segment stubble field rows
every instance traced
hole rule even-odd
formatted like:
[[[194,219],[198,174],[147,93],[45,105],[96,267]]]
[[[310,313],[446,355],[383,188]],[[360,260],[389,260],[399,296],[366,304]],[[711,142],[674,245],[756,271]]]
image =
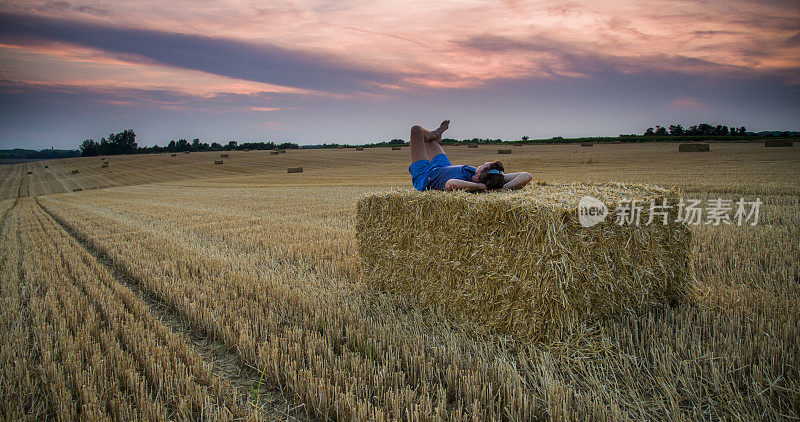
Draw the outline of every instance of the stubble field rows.
[[[485,331],[482,327],[448,319],[409,300],[369,290],[362,277],[355,239],[355,202],[365,193],[408,186],[406,151],[290,151],[279,161],[259,152],[233,153],[220,170],[205,165],[212,155],[112,158],[130,169],[108,178],[82,170],[75,176],[65,170],[83,163],[100,168],[95,159],[51,162],[48,167],[65,171],[39,181],[26,174],[34,162],[3,168],[2,190],[9,199],[1,202],[3,244],[2,315],[3,414],[7,417],[133,417],[145,419],[200,418],[276,418],[507,420],[576,417],[588,419],[797,418],[800,414],[798,299],[800,295],[800,182],[800,155],[793,149],[776,152],[751,143],[712,147],[713,154],[678,155],[673,145],[601,145],[588,152],[569,145],[514,148],[506,167],[531,171],[535,178],[554,181],[611,180],[680,186],[688,197],[762,198],[762,214],[758,226],[693,226],[693,272],[697,289],[690,302],[585,326],[582,335],[552,344],[525,344]],[[452,162],[474,162],[494,155],[480,149],[448,148]],[[102,182],[116,187],[72,193],[70,186]],[[224,350],[212,353],[197,344],[195,337],[206,337]],[[304,166],[304,174],[285,174],[287,166]],[[184,165],[165,168],[167,158],[185,160]],[[216,369],[225,359],[238,375]]]

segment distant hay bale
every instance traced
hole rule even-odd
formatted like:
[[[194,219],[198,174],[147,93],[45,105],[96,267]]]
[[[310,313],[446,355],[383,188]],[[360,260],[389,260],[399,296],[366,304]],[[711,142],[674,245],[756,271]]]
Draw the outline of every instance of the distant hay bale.
[[[277,150],[273,150],[269,153],[272,155],[278,155],[280,154]]]
[[[44,165],[44,168],[49,168],[49,166],[48,165]]]
[[[581,142],[580,146],[583,147],[593,147],[594,145],[594,143],[592,142]]]
[[[705,143],[680,143],[678,151],[681,152],[706,152],[710,150],[709,144]]]
[[[793,145],[793,141],[788,139],[768,139],[770,140],[765,140],[764,145],[765,143],[765,147],[792,147]]]
[[[393,147],[390,149],[395,150],[401,150],[401,147]]]
[[[468,148],[478,148],[478,145],[476,144],[470,144],[469,143]]]
[[[229,156],[229,154],[225,153],[227,154],[220,154],[220,157],[223,158],[228,158]]]
[[[512,152],[512,150],[508,149],[499,149],[498,152],[498,154],[511,154]]]
[[[107,159],[105,157],[101,157],[101,161],[105,161]]]
[[[175,153],[171,153],[170,155],[171,157],[175,157],[178,155]]]
[[[362,147],[356,147],[355,150],[358,151],[362,151],[365,149]]]
[[[74,170],[71,170],[71,174],[78,174],[79,172],[80,171],[76,169],[72,169]]]
[[[31,171],[27,171],[27,174],[30,175],[34,172]]]
[[[286,153],[286,149],[282,149],[278,150],[279,153],[284,154]]]
[[[287,173],[301,173],[303,172],[303,168],[301,167],[297,167],[293,168],[289,168],[287,169]]]
[[[521,143],[517,143],[513,144],[513,146],[523,146],[523,144]]]
[[[80,188],[74,188],[73,191],[74,192],[82,191],[82,188],[78,187]]]
[[[184,151],[184,154],[190,154],[190,151]]]
[[[105,162],[101,164],[101,168],[108,168],[109,164],[109,162]]]
[[[219,165],[223,164],[223,160],[215,160],[214,163],[215,165]]]
[[[425,192],[398,191],[366,196],[357,205],[357,238],[365,281],[375,288],[412,298],[422,307],[484,325],[494,331],[533,340],[559,337],[579,329],[582,324],[642,309],[655,304],[679,302],[689,293],[689,264],[690,230],[684,225],[676,222],[678,193],[652,186],[577,183],[537,185],[521,191],[481,194],[431,191]],[[609,212],[605,220],[591,227],[581,226],[577,206],[582,196],[593,196],[607,205]],[[613,220],[620,198],[642,200],[641,225],[620,225]],[[671,207],[666,225],[659,216],[654,224],[646,225],[651,198],[660,206],[665,199]]]

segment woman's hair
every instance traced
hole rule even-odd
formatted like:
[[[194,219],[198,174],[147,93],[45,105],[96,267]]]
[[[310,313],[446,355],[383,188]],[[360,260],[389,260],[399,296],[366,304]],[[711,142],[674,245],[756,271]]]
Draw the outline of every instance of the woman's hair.
[[[483,169],[483,172],[478,177],[478,182],[484,184],[489,190],[501,188],[505,183],[505,179],[503,173],[504,169],[503,165],[499,160],[491,163]],[[496,170],[498,171],[491,171]]]

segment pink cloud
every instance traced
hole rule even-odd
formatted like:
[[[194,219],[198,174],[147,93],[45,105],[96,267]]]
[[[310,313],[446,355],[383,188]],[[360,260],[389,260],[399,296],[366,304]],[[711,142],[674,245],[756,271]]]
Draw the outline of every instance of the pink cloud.
[[[707,106],[697,100],[690,97],[680,97],[676,98],[669,102],[669,106],[677,108],[706,108]]]
[[[750,0],[691,2],[683,1],[669,2],[642,0],[623,2],[608,0],[563,4],[549,1],[513,2],[427,2],[399,8],[393,0],[356,0],[324,8],[315,1],[301,1],[255,6],[250,0],[209,0],[199,5],[188,0],[157,2],[140,0],[118,3],[112,8],[53,7],[48,0],[12,0],[0,6],[0,11],[79,20],[98,24],[115,25],[121,20],[140,23],[138,29],[172,32],[178,27],[182,33],[252,43],[261,43],[343,61],[358,68],[397,76],[367,85],[395,89],[431,88],[452,89],[474,88],[498,79],[585,78],[599,65],[624,73],[659,71],[715,75],[722,69],[728,72],[773,72],[795,76],[800,69],[800,43],[786,41],[796,39],[800,11],[793,2],[765,2]],[[42,46],[30,49],[51,59],[21,66],[12,79],[20,80],[42,68],[49,69],[54,83],[87,79],[87,69],[104,75],[93,80],[113,86],[146,87],[173,87],[197,95],[213,95],[220,92],[249,93],[260,91],[307,95],[310,91],[216,75],[180,68],[171,68],[82,47],[46,48]],[[8,50],[10,55],[20,55],[19,49]]]

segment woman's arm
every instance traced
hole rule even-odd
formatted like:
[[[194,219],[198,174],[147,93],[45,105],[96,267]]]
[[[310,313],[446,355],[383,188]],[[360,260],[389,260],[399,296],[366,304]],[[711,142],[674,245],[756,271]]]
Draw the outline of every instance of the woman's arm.
[[[445,188],[447,191],[460,190],[465,190],[470,192],[477,191],[482,191],[486,190],[486,186],[481,183],[476,183],[459,179],[449,179],[445,184]]]
[[[516,173],[505,173],[505,183],[501,189],[519,189],[525,186],[532,180],[532,176],[526,172],[518,172]]]

